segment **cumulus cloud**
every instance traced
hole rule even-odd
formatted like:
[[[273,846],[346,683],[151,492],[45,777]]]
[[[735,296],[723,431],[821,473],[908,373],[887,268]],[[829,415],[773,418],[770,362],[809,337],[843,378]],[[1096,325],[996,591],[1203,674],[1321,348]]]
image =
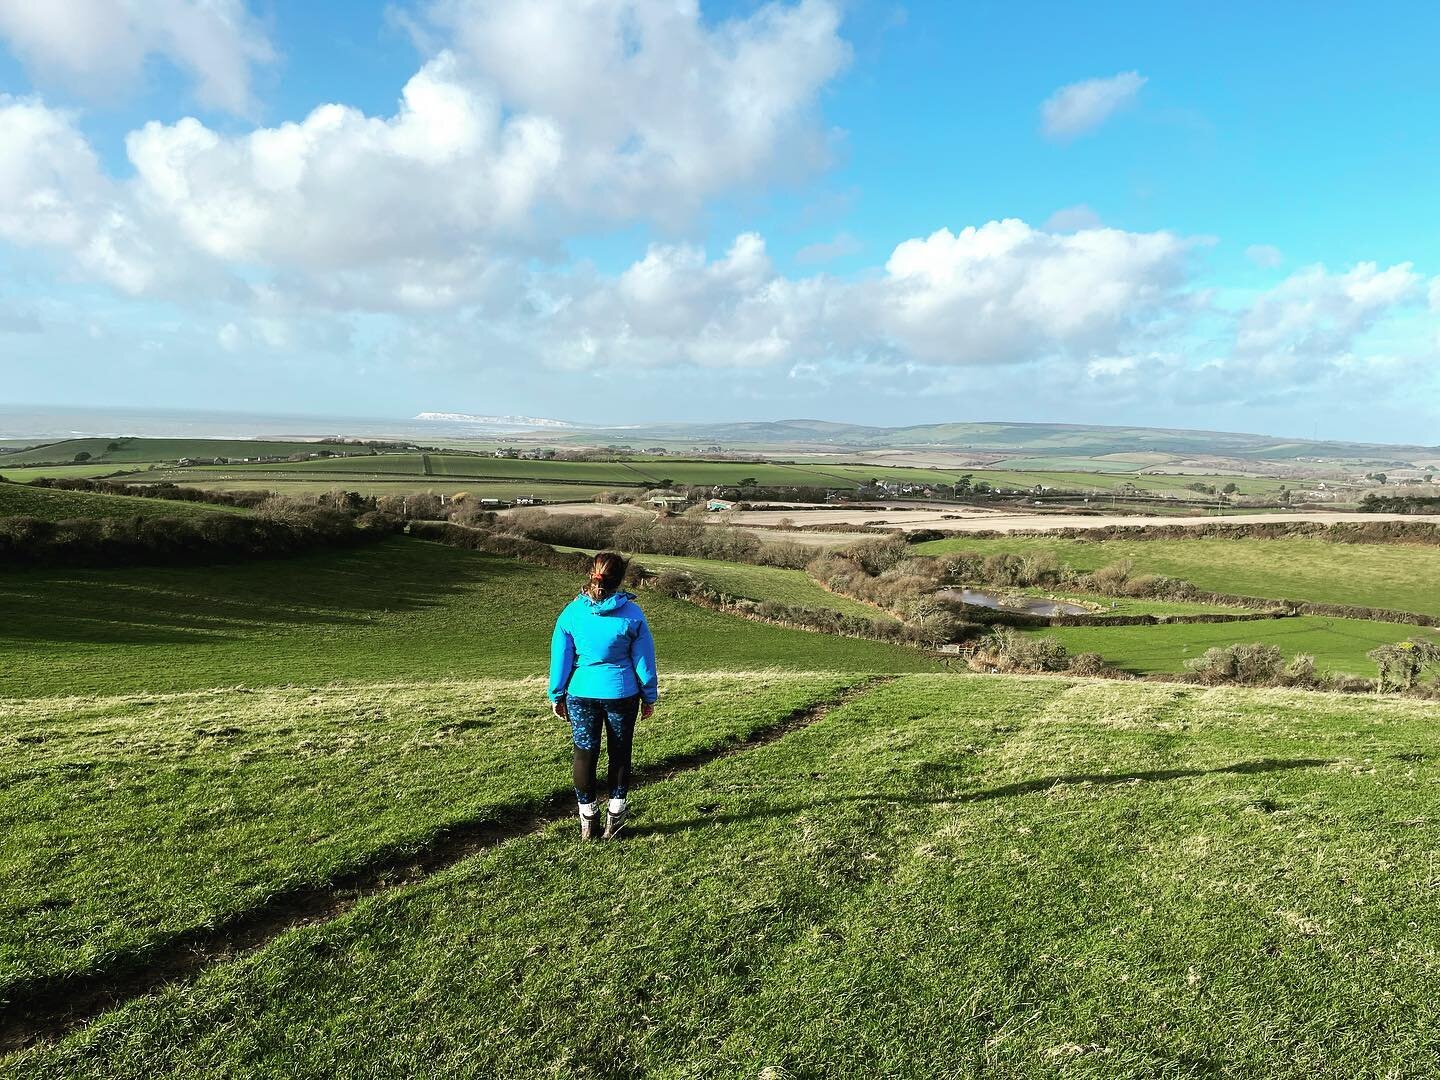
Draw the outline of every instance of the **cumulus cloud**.
[[[794,258],[796,262],[803,265],[824,263],[858,254],[864,246],[858,239],[846,232],[841,232],[829,241],[821,241],[806,245],[796,251]]]
[[[163,57],[195,78],[197,96],[204,103],[236,113],[252,111],[251,68],[274,60],[274,51],[258,22],[249,15],[242,0],[21,0],[0,0],[0,35],[40,83],[58,82],[91,94],[106,93],[137,79],[150,56]]]
[[[1271,245],[1257,244],[1248,246],[1245,250],[1246,258],[1256,266],[1265,269],[1272,269],[1281,265],[1284,261],[1283,253],[1277,248]]]
[[[1071,232],[1098,227],[1102,224],[1099,215],[1087,205],[1080,204],[1075,206],[1060,209],[1051,214],[1044,224],[1045,229],[1052,232]]]
[[[686,245],[657,245],[616,278],[575,277],[543,285],[544,300],[527,305],[547,316],[515,337],[538,339],[545,362],[572,367],[687,364],[737,368],[779,365],[813,373],[820,364],[852,364],[886,358],[899,363],[939,366],[999,366],[1057,357],[1083,359],[1120,350],[1152,321],[1183,301],[1187,242],[1168,233],[1136,234],[1102,228],[1061,237],[1011,219],[905,241],[894,249],[881,274],[851,281],[824,276],[793,279],[776,274],[759,235],[743,234],[720,260],[709,261],[701,249]]]
[[[1069,84],[1058,89],[1041,106],[1042,131],[1049,138],[1060,141],[1067,141],[1094,130],[1115,113],[1133,103],[1147,79],[1134,70],[1103,78],[1094,78]]]
[[[1247,356],[1283,356],[1302,360],[1329,358],[1350,354],[1358,337],[1373,326],[1379,318],[1419,298],[1422,280],[1408,261],[1381,270],[1375,262],[1362,262],[1343,273],[1332,273],[1320,264],[1302,269],[1256,299],[1240,320],[1235,341],[1238,352]]]
[[[0,236],[70,252],[81,269],[134,293],[196,278],[195,266],[248,281],[266,273],[340,304],[352,302],[399,308],[450,307],[474,297],[468,284],[512,260],[557,253],[561,239],[580,231],[643,221],[674,225],[722,192],[763,185],[818,164],[827,140],[815,107],[818,91],[848,59],[836,8],[825,0],[765,6],[747,18],[709,25],[694,3],[636,0],[578,6],[556,0],[446,0],[429,10],[450,41],[406,83],[393,116],[375,117],[339,103],[319,107],[301,120],[230,135],[192,118],[144,125],[125,140],[134,177],[118,182],[104,176],[70,115],[33,101],[0,101],[0,181],[18,209],[0,222]]]

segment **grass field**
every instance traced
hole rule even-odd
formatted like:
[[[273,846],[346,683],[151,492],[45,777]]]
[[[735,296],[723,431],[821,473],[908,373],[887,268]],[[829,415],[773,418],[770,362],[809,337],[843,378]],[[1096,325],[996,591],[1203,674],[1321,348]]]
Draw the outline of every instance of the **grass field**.
[[[27,516],[49,520],[145,517],[192,518],[220,512],[241,512],[234,508],[213,506],[179,501],[36,488],[20,484],[0,483],[0,516]]]
[[[998,487],[1026,489],[1039,485],[1077,491],[1109,492],[1128,482],[1153,493],[1195,496],[1185,486],[1196,482],[1237,484],[1242,494],[1268,494],[1278,491],[1284,482],[1274,479],[1219,476],[1165,476],[1140,473],[1133,464],[1125,472],[1096,471],[941,469],[914,467],[841,464],[688,460],[680,458],[647,457],[610,461],[521,460],[471,454],[412,453],[324,459],[282,464],[203,466],[167,472],[166,477],[176,482],[203,483],[240,480],[248,476],[305,478],[320,474],[339,476],[362,474],[367,478],[448,477],[512,480],[520,479],[635,487],[736,485],[748,478],[763,487],[806,487],[852,489],[878,479],[894,483],[953,483],[964,474]]]
[[[544,673],[554,615],[578,590],[580,580],[557,572],[407,538],[395,538],[358,550],[212,567],[4,572],[0,582],[0,696],[155,693],[223,686],[307,685],[534,675]],[[645,595],[640,599],[650,617],[666,671],[745,670],[774,667],[853,672],[935,670],[937,663],[911,649],[741,621],[661,596]]]
[[[254,907],[279,890],[323,883],[384,853],[421,847],[445,828],[517,813],[569,794],[569,731],[544,706],[544,682],[534,680],[371,685],[320,694],[304,689],[260,691],[210,690],[180,695],[0,702],[0,820],[6,822],[6,842],[0,846],[0,1001],[22,981],[134,964],[158,943]],[[852,676],[733,672],[667,678],[664,706],[644,726],[638,768],[733,740],[838,691]]]
[[[1410,638],[1428,638],[1440,644],[1440,630],[1374,621],[1302,616],[1291,618],[1234,623],[1099,627],[1058,627],[1026,632],[1054,636],[1072,653],[1096,652],[1116,667],[1142,674],[1177,672],[1183,670],[1185,661],[1202,655],[1206,649],[1240,643],[1276,644],[1288,656],[1299,652],[1314,655],[1319,670],[1374,678],[1376,667],[1365,655],[1377,646]]]
[[[125,464],[177,460],[188,457],[235,457],[278,456],[316,452],[327,447],[310,441],[128,438],[74,438],[40,445],[19,452],[0,455],[0,461],[7,466],[40,463],[68,463],[81,453],[89,453],[94,462]]]
[[[1253,540],[1217,539],[1089,542],[1045,537],[1021,537],[987,540],[959,537],[916,545],[921,554],[939,554],[950,551],[1049,551],[1077,570],[1090,570],[1127,559],[1132,560],[1136,574],[1158,573],[1183,579],[1203,589],[1237,595],[1376,607],[1440,615],[1440,547],[1418,545],[1338,544],[1317,540]]]
[[[308,472],[304,473],[268,472],[231,473],[219,470],[208,472],[193,470],[158,470],[138,474],[133,478],[136,483],[165,482],[220,491],[265,491],[294,496],[319,494],[340,489],[376,496],[430,493],[451,496],[462,492],[476,499],[491,498],[509,500],[532,495],[548,502],[588,502],[605,489],[601,486],[550,482],[459,480],[420,476],[369,474],[361,472],[337,473]]]
[[[1434,757],[1433,710],[1422,703],[1291,693],[1036,679],[914,677],[871,690],[803,731],[642,790],[628,841],[580,847],[569,822],[509,841],[419,884],[362,901],[341,919],[292,931],[254,954],[117,1009],[67,1041],[8,1060],[0,1072],[16,1078],[325,1076],[686,1077],[1403,1077],[1432,1075],[1440,1024],[1433,853],[1440,840],[1440,762]]]
[[[639,553],[631,556],[639,564],[653,571],[674,569],[686,572],[708,585],[731,596],[763,601],[768,600],[796,607],[833,610],[865,618],[885,620],[892,618],[879,608],[830,592],[823,588],[803,571],[736,563],[719,560]],[[560,550],[582,550],[570,548]]]
[[[125,464],[71,465],[39,466],[4,468],[5,459],[0,456],[0,478],[17,483],[27,483],[33,480],[45,478],[80,479],[92,479],[126,473],[138,469],[135,465]]]

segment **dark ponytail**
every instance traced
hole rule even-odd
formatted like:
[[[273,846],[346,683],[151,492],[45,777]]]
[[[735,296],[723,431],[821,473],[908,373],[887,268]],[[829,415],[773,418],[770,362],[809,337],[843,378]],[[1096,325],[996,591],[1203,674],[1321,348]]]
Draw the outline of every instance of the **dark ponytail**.
[[[612,595],[617,591],[624,579],[628,568],[626,561],[621,555],[613,552],[603,551],[594,557],[587,586],[584,591],[594,601],[598,602]]]

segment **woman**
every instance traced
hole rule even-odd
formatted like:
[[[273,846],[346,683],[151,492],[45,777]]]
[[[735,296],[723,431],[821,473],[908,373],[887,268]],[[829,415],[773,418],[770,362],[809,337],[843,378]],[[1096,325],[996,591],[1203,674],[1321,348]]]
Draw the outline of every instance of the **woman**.
[[[609,800],[603,838],[615,838],[625,823],[636,713],[648,719],[654,711],[658,686],[653,639],[644,615],[631,593],[618,591],[628,568],[623,556],[603,551],[594,557],[587,586],[559,615],[552,637],[549,694],[555,717],[570,720],[574,745],[573,774],[583,840],[595,839],[598,834],[596,788],[601,726],[606,730]]]

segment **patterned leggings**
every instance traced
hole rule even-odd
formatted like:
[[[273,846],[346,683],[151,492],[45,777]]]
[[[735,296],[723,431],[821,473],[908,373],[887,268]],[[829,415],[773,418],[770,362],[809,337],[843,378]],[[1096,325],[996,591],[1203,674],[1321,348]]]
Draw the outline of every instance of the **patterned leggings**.
[[[574,747],[573,780],[578,803],[587,804],[595,802],[601,727],[605,729],[607,752],[607,778],[611,798],[622,799],[626,797],[631,772],[633,736],[640,703],[639,694],[624,699],[600,699],[566,696],[566,709],[571,722]]]

